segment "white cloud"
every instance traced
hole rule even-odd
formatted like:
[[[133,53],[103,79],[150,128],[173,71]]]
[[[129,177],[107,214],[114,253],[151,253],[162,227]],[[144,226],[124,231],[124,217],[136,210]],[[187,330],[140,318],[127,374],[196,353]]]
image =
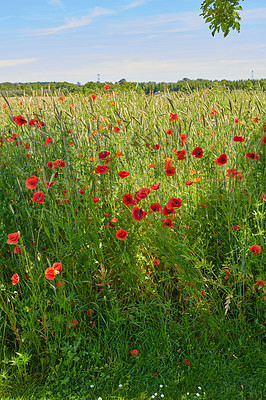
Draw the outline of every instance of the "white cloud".
[[[103,15],[111,14],[114,12],[111,10],[106,9],[99,7],[95,7],[92,13],[88,15],[78,18],[74,17],[70,18],[65,18],[65,22],[63,25],[55,27],[47,28],[35,29],[30,32],[27,36],[43,36],[55,34],[55,33],[66,30],[80,27],[88,25],[92,22],[94,18]]]
[[[124,11],[125,10],[137,7],[145,3],[143,2],[145,1],[136,0],[138,1],[133,1],[133,2],[124,7]]]
[[[24,64],[35,62],[40,60],[40,58],[27,58],[25,59],[14,59],[0,60],[0,67],[4,67],[15,66],[19,65]]]

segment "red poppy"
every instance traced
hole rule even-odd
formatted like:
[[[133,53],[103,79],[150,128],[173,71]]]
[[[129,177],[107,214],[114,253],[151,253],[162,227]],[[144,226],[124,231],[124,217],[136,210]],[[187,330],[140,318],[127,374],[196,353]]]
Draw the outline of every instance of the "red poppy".
[[[172,176],[174,175],[176,170],[175,167],[171,166],[167,168],[166,171],[166,176]]]
[[[154,259],[153,262],[154,265],[159,265],[160,264],[160,260],[158,259]]]
[[[21,247],[20,246],[16,246],[14,250],[15,255],[16,254],[21,253]]]
[[[261,120],[257,117],[253,119],[253,122],[257,123]]]
[[[263,200],[266,201],[266,194],[264,193],[261,193],[263,194],[259,197]]]
[[[12,244],[16,245],[18,242],[20,236],[18,232],[14,232],[16,233],[12,233],[8,235],[7,245],[8,244]]]
[[[167,219],[163,219],[162,221],[165,226],[174,227],[174,224],[173,224],[171,219],[169,218],[165,218]]]
[[[182,204],[182,200],[179,198],[173,198],[173,197],[168,201],[167,206],[169,207],[180,208]]]
[[[23,124],[27,124],[27,120],[25,118],[20,115],[12,117],[12,119],[18,126],[22,126]]]
[[[243,136],[235,136],[233,139],[234,142],[244,142],[245,140]]]
[[[263,286],[265,282],[262,280],[258,280],[257,283],[259,286]]]
[[[170,111],[170,117],[169,121],[172,122],[170,121],[178,120],[179,119],[177,115],[178,114],[171,113]]]
[[[249,160],[252,159],[259,159],[260,157],[256,154],[253,152],[251,153],[247,153],[246,156]]]
[[[48,267],[45,271],[45,277],[46,279],[51,280],[55,279],[55,275],[59,273],[60,272],[56,272],[54,268]]]
[[[66,98],[61,96],[60,95],[59,100],[64,101],[65,99]]]
[[[57,262],[53,264],[52,268],[56,270],[57,271],[62,271],[62,266],[61,262]]]
[[[123,179],[131,174],[129,173],[131,172],[125,171],[120,171],[117,175],[122,179]]]
[[[160,185],[161,184],[155,184],[151,186],[151,189],[155,190],[159,189]]]
[[[123,197],[123,200],[122,200],[125,205],[135,205],[136,203],[133,198],[132,194],[130,192],[129,194],[125,194]]]
[[[266,144],[266,134],[262,140],[262,143]],[[265,125],[266,127],[266,124]],[[265,127],[265,129],[266,129],[266,128]]]
[[[46,146],[50,144],[52,140],[52,138],[50,137],[48,137],[45,142],[46,144]]]
[[[76,320],[73,320],[72,323],[71,328],[73,328],[80,323]]]
[[[55,181],[54,181],[50,183],[48,182],[47,181],[44,185],[45,187],[52,188],[52,185],[55,184]]]
[[[40,127],[41,126],[38,120],[39,119],[30,119],[29,123],[29,127],[30,125],[31,127],[34,126]]]
[[[91,316],[95,313],[94,312],[92,309],[88,309],[86,313],[88,317],[89,316]]]
[[[197,147],[192,151],[192,155],[196,157],[194,158],[202,158],[203,154],[203,151],[201,147]]]
[[[137,207],[133,207],[131,216],[133,220],[139,221],[143,219],[147,215],[147,211],[146,213],[143,209]]]
[[[104,89],[109,89],[110,87],[109,83],[108,85],[107,83],[105,86],[104,84]]]
[[[122,229],[121,229],[117,231],[116,236],[119,240],[125,240],[128,234],[127,231],[126,231]]]
[[[173,133],[171,129],[168,129],[166,132],[166,134],[171,135]]]
[[[114,128],[114,132],[118,133],[120,130],[120,128],[116,126]]]
[[[96,100],[96,96],[97,95],[93,94],[89,97],[91,101],[95,101]]]
[[[57,168],[58,167],[65,167],[65,162],[59,159],[53,162],[53,167]]]
[[[249,249],[251,252],[259,254],[261,251],[261,247],[257,245],[252,245]]]
[[[30,189],[35,189],[38,183],[39,178],[35,176],[33,176],[29,177],[26,181],[26,182],[25,186]]]
[[[137,201],[141,201],[139,200],[144,199],[150,194],[151,190],[148,188],[143,188],[136,192],[136,193],[134,197]]]
[[[189,180],[184,183],[187,185],[192,185],[193,183],[193,181]]]
[[[33,195],[33,199],[32,197],[31,201],[40,203],[44,203],[44,192],[42,191],[38,192],[35,192]]]
[[[175,211],[173,207],[166,205],[165,205],[162,210],[163,215],[166,216],[174,213]]]
[[[213,115],[217,114],[217,110],[213,109],[212,108],[210,114]]]
[[[190,366],[188,367],[191,367],[191,363],[185,359],[184,361]]]
[[[224,153],[222,154],[215,160],[215,164],[219,165],[219,166],[223,165],[227,163],[228,159],[227,155]]]
[[[133,357],[137,355],[139,352],[139,351],[135,349],[133,350],[128,354],[131,354]]]
[[[161,149],[160,148],[159,144],[154,144],[156,145],[152,145],[152,148],[157,151],[157,150]]]
[[[94,203],[96,203],[100,200],[98,199],[100,198],[96,197],[93,199]]]
[[[98,166],[96,167],[95,168],[95,173],[97,173],[106,174],[109,170],[111,168],[109,168],[105,166]]]
[[[25,149],[29,149],[29,144],[27,142],[25,145]]]
[[[156,212],[161,211],[162,208],[160,204],[158,203],[152,203],[149,208],[150,210],[149,212],[150,214]]]
[[[20,278],[18,274],[16,272],[11,278],[13,286],[14,285],[15,285],[19,282]]]
[[[235,123],[237,123],[239,122],[239,118],[235,118],[234,122],[235,120]]]
[[[106,158],[111,154],[109,152],[105,151],[101,152],[98,154],[99,159],[104,160],[108,159]]]
[[[182,160],[186,159],[186,155],[185,157],[186,151],[184,150],[180,151],[176,151],[177,160]]]
[[[54,162],[50,161],[48,162],[47,163],[47,167],[49,168],[53,168],[53,163]]]
[[[238,170],[236,168],[232,168],[230,169],[229,169],[225,172],[227,172],[226,176],[229,177],[235,177],[237,173],[236,171]]]

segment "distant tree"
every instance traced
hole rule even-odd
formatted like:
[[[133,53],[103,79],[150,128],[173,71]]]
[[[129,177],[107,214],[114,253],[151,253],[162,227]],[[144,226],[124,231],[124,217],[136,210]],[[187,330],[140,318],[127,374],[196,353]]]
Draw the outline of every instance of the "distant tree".
[[[121,84],[126,83],[126,79],[124,78],[123,78],[119,80],[118,83],[119,84]]]
[[[209,27],[212,31],[212,36],[214,36],[216,32],[219,32],[221,28],[225,38],[229,33],[230,29],[240,31],[240,22],[241,18],[238,11],[242,10],[242,7],[238,5],[240,0],[205,0],[201,5],[202,14],[200,14],[204,19],[207,24],[209,24]]]

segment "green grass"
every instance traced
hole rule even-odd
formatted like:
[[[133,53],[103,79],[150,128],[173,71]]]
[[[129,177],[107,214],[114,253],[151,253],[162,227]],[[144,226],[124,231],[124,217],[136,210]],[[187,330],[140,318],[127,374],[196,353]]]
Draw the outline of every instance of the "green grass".
[[[265,111],[266,98],[264,92],[242,91],[207,91],[184,94],[169,93],[167,97],[146,96],[132,91],[121,93],[103,89],[94,102],[84,95],[72,95],[61,101],[58,96],[5,98],[6,107],[1,106],[0,159],[0,255],[0,398],[6,399],[139,399],[162,398],[176,400],[195,398],[215,399],[262,399],[265,391],[265,285],[256,283],[265,280],[264,236],[265,232],[265,143],[266,124]],[[132,218],[133,205],[124,205],[123,195],[131,193],[133,197],[142,188],[152,189],[146,198],[140,199],[134,204],[148,213],[140,222]],[[149,213],[151,203],[160,203],[162,210],[171,198],[181,199],[182,205],[165,215],[160,212]],[[62,263],[62,268],[51,281],[45,277],[45,271],[56,263]],[[7,243],[8,234],[19,232],[20,253],[14,253],[15,245]],[[30,189],[24,185],[30,176],[39,177],[36,188]],[[174,176],[167,176],[165,165],[170,159],[175,169]],[[229,159],[223,166],[213,162],[224,152]],[[44,203],[32,201],[35,192],[44,192]],[[197,146],[203,149],[203,158],[195,158],[191,153]],[[12,117],[22,115],[28,122],[19,127]],[[120,228],[127,232],[126,240],[119,240],[115,235]],[[106,174],[95,173],[95,168],[101,165],[110,168]],[[45,126],[29,126],[32,118],[45,122]],[[109,164],[99,158],[99,152],[109,152]],[[185,159],[178,161],[176,151],[185,150]],[[117,175],[119,171],[127,171],[131,174],[123,180]],[[162,220],[171,217],[174,227],[165,226]],[[252,245],[258,245],[262,251],[257,254],[249,250]],[[48,169],[47,163],[62,160],[61,164]],[[12,286],[11,277],[17,273],[20,281]],[[233,168],[237,169],[239,180],[227,171]],[[245,142],[234,142],[233,137],[242,135]],[[255,152],[258,159],[248,159],[247,154]],[[178,118],[170,122],[171,113],[177,114]],[[139,351],[135,357],[130,354],[134,349]],[[161,185],[155,190],[150,187],[155,184]],[[53,138],[46,146],[47,137]]]

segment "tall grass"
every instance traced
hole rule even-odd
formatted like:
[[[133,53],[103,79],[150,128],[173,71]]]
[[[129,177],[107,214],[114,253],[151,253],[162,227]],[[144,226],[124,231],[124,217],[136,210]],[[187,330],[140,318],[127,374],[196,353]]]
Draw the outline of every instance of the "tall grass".
[[[176,399],[204,397],[210,399],[262,399],[264,385],[262,342],[265,331],[265,260],[264,256],[265,174],[266,97],[264,92],[246,91],[214,91],[193,92],[189,95],[172,93],[162,97],[141,95],[135,92],[115,93],[110,87],[95,98],[79,95],[64,97],[55,96],[11,98],[4,97],[0,110],[1,123],[0,172],[0,226],[0,303],[1,361],[0,390],[6,398],[21,398],[23,390],[27,398],[58,398],[148,399],[153,395]],[[151,203],[160,203],[162,210],[171,198],[181,199],[182,205],[163,216],[162,211],[149,213]],[[133,197],[143,187],[151,191],[144,199],[136,199],[134,206],[123,203],[123,195],[131,193]],[[49,281],[44,273],[56,263],[62,263],[62,270]],[[148,214],[139,221],[132,218],[132,207],[142,208]],[[37,187],[31,190],[25,185],[28,177],[38,177]],[[19,232],[17,245],[7,244],[8,235]],[[43,191],[44,203],[32,201],[34,193]],[[20,127],[12,117],[22,115],[28,121]],[[202,148],[203,156],[197,159],[191,153],[197,146]],[[213,162],[222,154],[227,154],[227,162],[222,165]],[[106,174],[94,172],[97,165],[110,168]],[[126,240],[120,240],[116,234],[121,229],[127,232]],[[167,163],[175,167],[175,174],[167,176]],[[174,228],[163,224],[165,218],[171,218]],[[186,158],[178,161],[177,152],[183,150]],[[109,152],[107,159],[99,159],[99,152]],[[249,249],[254,245],[259,246],[260,252],[255,254]],[[13,274],[18,274],[20,281],[12,285]],[[121,171],[131,172],[123,179],[117,174]],[[244,142],[234,142],[234,136],[243,136]],[[248,153],[255,153],[259,158],[247,158]],[[42,390],[33,382],[42,382]],[[18,245],[21,252],[13,253]],[[155,184],[160,184],[159,188],[150,188]]]

